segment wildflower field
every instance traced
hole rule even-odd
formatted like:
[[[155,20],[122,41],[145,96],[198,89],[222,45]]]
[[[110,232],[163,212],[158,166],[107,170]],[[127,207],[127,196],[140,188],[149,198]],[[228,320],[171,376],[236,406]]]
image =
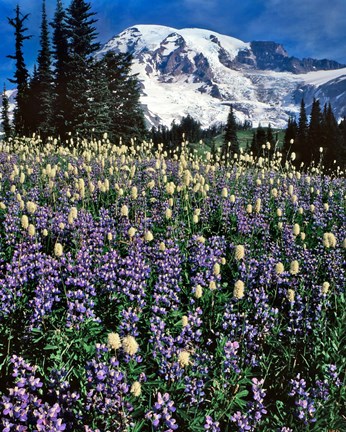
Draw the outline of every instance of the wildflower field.
[[[0,431],[11,431],[184,431],[271,431],[346,431],[346,425],[346,274],[346,179],[341,175],[325,176],[317,169],[312,172],[298,173],[290,163],[282,164],[280,152],[271,161],[264,156],[254,161],[251,155],[239,154],[227,168],[208,153],[199,156],[185,143],[179,152],[169,157],[151,144],[133,142],[131,146],[115,145],[105,137],[102,141],[72,141],[64,147],[54,140],[43,146],[39,139],[15,139],[0,146]]]

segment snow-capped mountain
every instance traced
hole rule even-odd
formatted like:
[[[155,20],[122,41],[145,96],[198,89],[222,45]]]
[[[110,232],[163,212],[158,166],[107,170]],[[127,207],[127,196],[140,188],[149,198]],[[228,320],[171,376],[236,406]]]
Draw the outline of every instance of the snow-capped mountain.
[[[201,122],[202,126],[207,127],[214,123],[225,122],[231,103],[239,121],[250,120],[256,127],[259,122],[263,125],[270,123],[275,127],[286,127],[288,116],[298,112],[302,96],[309,105],[314,97],[318,97],[322,105],[330,100],[335,111],[336,116],[340,118],[346,115],[346,67],[334,61],[307,59],[300,60],[289,56],[282,45],[272,42],[246,42],[208,30],[190,28],[178,30],[170,27],[154,25],[137,25],[125,30],[105,44],[97,55],[110,51],[131,53],[133,57],[133,73],[137,74],[141,84],[141,100],[148,124],[153,125],[163,124],[169,126],[173,121],[189,114]]]

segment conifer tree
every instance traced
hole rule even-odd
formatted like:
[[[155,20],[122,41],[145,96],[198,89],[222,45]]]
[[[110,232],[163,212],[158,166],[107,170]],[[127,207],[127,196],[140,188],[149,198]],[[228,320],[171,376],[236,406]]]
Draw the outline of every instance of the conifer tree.
[[[73,0],[67,10],[67,26],[69,46],[69,61],[67,73],[67,106],[65,112],[65,117],[67,130],[76,133],[83,137],[90,135],[91,131],[91,125],[90,121],[91,115],[91,82],[93,62],[93,55],[100,45],[95,42],[97,34],[94,25],[97,21],[93,18],[95,13],[91,11],[91,4],[82,0]]]
[[[261,154],[262,146],[266,144],[266,132],[264,128],[259,123],[258,127],[254,133],[253,136],[250,149],[253,153],[254,156],[257,157]]]
[[[14,124],[15,132],[20,135],[27,134],[28,132],[28,115],[29,111],[28,88],[28,84],[29,74],[25,64],[23,52],[23,42],[32,37],[25,34],[28,29],[23,26],[29,15],[30,14],[22,15],[21,13],[19,5],[17,5],[15,11],[15,18],[8,18],[9,24],[14,28],[15,42],[15,54],[6,56],[9,58],[15,60],[16,66],[14,78],[9,81],[16,85],[17,90],[16,101],[16,107],[14,111]]]
[[[283,157],[285,161],[288,157],[288,156],[292,151],[292,149],[297,138],[297,134],[298,126],[296,121],[294,117],[290,116],[292,117],[289,117],[287,127],[285,131],[284,141],[282,149]]]
[[[108,134],[111,129],[111,115],[110,102],[111,94],[108,85],[106,69],[106,63],[102,61],[95,62],[92,68],[91,79],[90,106],[90,125],[93,137],[100,139],[106,131]]]
[[[69,61],[68,48],[68,32],[66,24],[66,14],[61,0],[57,0],[56,10],[53,21],[51,24],[53,31],[52,37],[54,73],[54,101],[53,106],[54,110],[53,115],[55,132],[65,140],[67,131],[66,124],[66,119],[68,110],[67,89],[67,75]]]
[[[296,164],[299,165],[303,161],[305,165],[309,158],[308,153],[309,155],[308,131],[308,121],[306,111],[305,102],[303,98],[301,101],[299,117],[297,133],[296,139],[292,146],[292,152],[296,152]]]
[[[5,141],[9,139],[12,133],[12,130],[9,117],[9,101],[8,97],[6,93],[6,87],[4,84],[4,87],[2,95],[2,111],[1,116],[2,122],[2,126],[5,137]]]
[[[44,138],[53,133],[53,77],[51,67],[51,56],[46,8],[45,0],[42,1],[42,16],[40,40],[40,48],[37,61],[37,96],[39,103],[37,107],[37,125],[35,125],[38,131],[41,135]]]
[[[131,74],[131,57],[127,54],[116,54],[112,52],[107,52],[103,58],[106,66],[105,69],[106,73],[110,98],[109,105],[111,121],[110,131],[113,140],[121,138],[125,141],[131,138],[143,138],[146,132],[145,122],[143,112],[139,102],[140,95],[137,77]]]
[[[309,127],[308,134],[308,151],[304,155],[304,161],[308,166],[313,162],[318,165],[320,158],[320,154],[319,149],[321,146],[321,138],[322,132],[321,128],[322,116],[319,100],[314,98],[311,111]]]
[[[346,164],[346,117],[344,117],[341,121],[339,125],[340,141],[340,153],[338,154],[337,161],[337,165],[343,167],[344,171],[345,170]]]
[[[35,63],[33,72],[29,82],[28,95],[30,102],[31,106],[36,107],[28,112],[28,132],[31,134],[38,132],[39,116],[39,107],[41,102],[39,93],[40,91],[39,78],[38,73],[37,66]]]
[[[322,118],[322,122],[321,126],[322,130],[322,134],[321,147],[323,148],[324,158],[323,163],[327,168],[331,168],[334,163],[334,159],[336,162],[338,158],[342,151],[341,148],[341,136],[339,131],[338,124],[333,113],[332,108],[330,102],[329,105],[325,104]]]
[[[227,120],[225,131],[224,140],[221,152],[221,156],[225,161],[226,165],[229,158],[234,154],[239,152],[239,143],[237,135],[237,125],[235,116],[233,110],[233,106],[231,105]]]

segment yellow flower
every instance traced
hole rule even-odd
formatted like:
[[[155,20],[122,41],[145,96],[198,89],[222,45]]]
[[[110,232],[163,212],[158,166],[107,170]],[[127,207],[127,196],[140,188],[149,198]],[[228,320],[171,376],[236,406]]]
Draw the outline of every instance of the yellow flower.
[[[293,234],[296,236],[298,236],[300,232],[300,228],[299,224],[295,223],[297,224],[294,224],[293,229]]]
[[[233,296],[238,299],[240,299],[244,297],[244,282],[240,280],[239,280],[235,283],[234,287]]]
[[[295,260],[291,262],[290,267],[290,273],[293,275],[295,275],[299,273],[299,264],[297,260]]]
[[[145,241],[149,242],[153,240],[153,238],[154,238],[152,233],[150,233],[152,232],[148,230],[147,232],[146,230],[145,237]]]
[[[131,195],[132,199],[136,200],[138,197],[138,190],[136,186],[133,186],[131,190]]]
[[[287,292],[287,298],[290,303],[294,302],[295,296],[295,291],[292,289],[288,289]]]
[[[334,234],[332,233],[324,233],[323,236],[323,245],[327,248],[335,248],[336,244],[336,239]]]
[[[139,397],[141,394],[141,384],[137,381],[133,383],[131,387],[130,391],[135,397]]]
[[[26,215],[22,215],[21,220],[21,222],[22,228],[27,229],[29,225],[29,223],[28,216]]]
[[[329,290],[330,286],[329,282],[325,282],[322,284],[322,288],[321,290],[322,294],[327,294]]]
[[[243,245],[237,245],[235,248],[235,257],[238,261],[244,258],[245,254],[245,249]]]
[[[281,274],[284,272],[284,265],[280,262],[276,264],[275,268],[276,274],[280,275]]]
[[[26,206],[28,213],[32,214],[36,212],[37,208],[37,206],[34,202],[28,201],[26,205]]]
[[[128,209],[127,205],[124,204],[121,208],[121,215],[127,217],[129,213],[129,209]]]
[[[215,291],[217,287],[216,286],[216,282],[212,280],[211,282],[210,280],[209,286],[210,290],[214,291],[214,289]]]
[[[228,191],[226,187],[225,186],[222,190],[221,195],[223,198],[227,198],[228,196]]]
[[[121,343],[120,337],[118,333],[117,333],[112,332],[108,334],[108,345],[113,349],[116,351],[117,350],[121,347],[122,344]]]
[[[54,253],[56,257],[61,257],[63,254],[63,247],[60,243],[56,243],[54,249]]]
[[[35,235],[36,229],[35,231],[35,226],[33,224],[29,224],[28,229],[28,233],[30,237],[32,237]]]
[[[128,234],[130,238],[134,237],[135,234],[137,230],[133,227],[130,227],[128,231]]]
[[[195,297],[198,299],[202,297],[203,293],[203,287],[202,289],[201,285],[197,285],[195,291]]]
[[[249,214],[251,214],[253,209],[252,205],[250,204],[248,204],[246,208],[246,212]]]
[[[180,352],[178,356],[178,361],[181,367],[183,368],[189,365],[190,363],[190,353],[184,350]]]
[[[188,318],[185,314],[182,318],[182,327],[186,327],[188,324]]]
[[[219,263],[215,263],[213,267],[213,273],[216,277],[217,276],[220,274],[220,265]]]
[[[260,212],[261,208],[261,200],[259,197],[256,201],[255,206],[255,212],[258,213]]]
[[[139,346],[137,342],[133,336],[129,335],[125,337],[124,337],[122,342],[122,346],[125,352],[126,353],[132,356],[133,355],[134,355],[138,352],[139,348]]]

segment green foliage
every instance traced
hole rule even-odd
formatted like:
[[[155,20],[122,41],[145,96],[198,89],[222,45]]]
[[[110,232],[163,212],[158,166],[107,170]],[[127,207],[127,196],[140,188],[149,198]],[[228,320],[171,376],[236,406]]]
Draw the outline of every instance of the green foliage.
[[[1,113],[2,127],[5,137],[7,141],[10,137],[12,133],[12,128],[10,123],[9,114],[9,101],[6,92],[6,88],[4,84],[4,89],[2,95],[2,109]]]

